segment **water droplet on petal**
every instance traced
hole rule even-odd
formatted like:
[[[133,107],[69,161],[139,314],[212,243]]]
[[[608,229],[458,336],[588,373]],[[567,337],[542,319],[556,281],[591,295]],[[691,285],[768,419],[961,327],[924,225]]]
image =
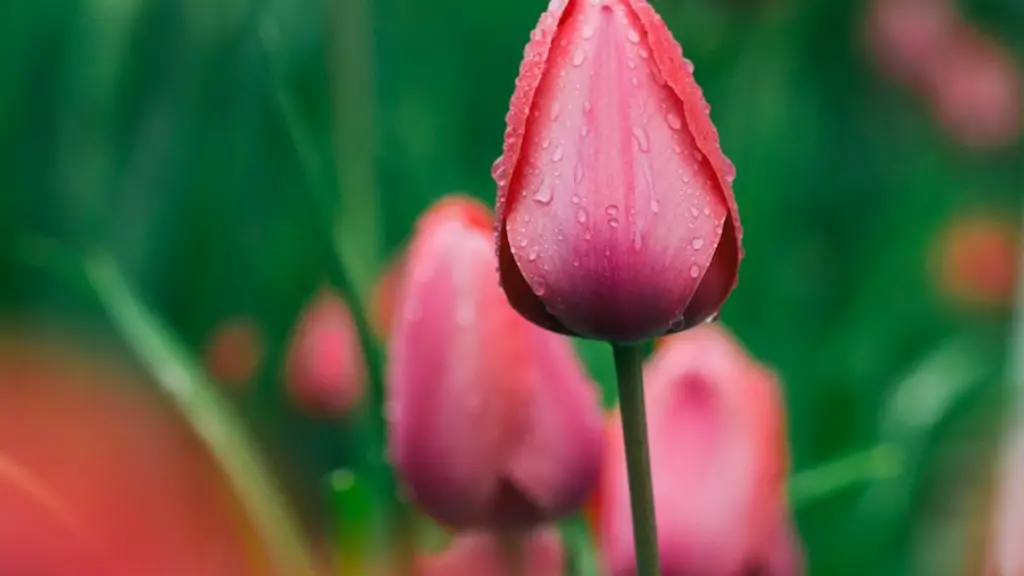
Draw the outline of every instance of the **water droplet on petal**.
[[[642,247],[642,237],[639,229],[635,229],[633,237],[633,246],[635,251],[639,251]]]
[[[617,228],[619,226],[619,222],[617,218],[609,218],[608,220],[608,224],[613,228]]]
[[[535,278],[533,288],[534,292],[539,296],[543,296],[545,293],[547,288],[546,283],[543,279],[539,278]]]
[[[552,162],[557,162],[561,161],[564,156],[564,148],[560,145],[553,153],[551,158]]]
[[[649,136],[646,130],[641,126],[634,126],[632,129],[632,134],[640,151],[645,153],[650,150]]]
[[[541,185],[536,192],[532,198],[539,203],[544,204],[548,204],[552,201],[553,197],[553,188],[549,186]]]
[[[583,108],[584,112],[590,112],[592,107],[590,100],[585,100],[583,104]]]
[[[589,39],[594,35],[595,31],[595,26],[591,23],[586,24],[581,31],[581,35],[583,39]]]
[[[706,216],[710,216],[711,212],[709,207],[705,207],[703,211],[704,215]]]
[[[634,77],[632,77],[631,80],[631,84],[633,87],[637,87],[639,86],[639,82],[638,78]]]
[[[527,245],[528,241],[525,237],[520,240],[519,244],[521,247],[525,247]]]
[[[673,112],[669,112],[666,117],[667,124],[674,130],[679,130],[682,126],[681,118]]]
[[[617,215],[619,211],[619,207],[613,204],[614,205],[608,205],[606,209],[606,213],[609,217],[613,217]]]
[[[578,204],[582,201],[579,195],[574,194],[571,198],[572,203],[574,204]]]
[[[549,148],[551,143],[550,139],[545,139],[542,143],[542,149],[546,149],[545,150]]]
[[[636,30],[631,28],[627,33],[627,39],[631,42],[635,44],[639,43],[640,39],[640,35]]]
[[[587,214],[585,208],[580,208],[577,213],[577,222],[581,224],[585,223],[587,219]]]
[[[578,48],[573,54],[571,62],[573,66],[577,67],[581,66],[584,62],[586,57],[586,53],[584,49]]]
[[[698,250],[702,248],[704,244],[704,237],[697,237],[692,240],[691,245],[694,250]]]
[[[584,169],[582,163],[578,162],[577,163],[574,168],[574,172],[573,177],[574,184],[579,185],[582,181],[584,177]]]
[[[652,212],[656,214],[659,212],[660,208],[660,204],[657,199],[652,197],[650,200],[650,208]]]
[[[535,261],[538,256],[539,250],[538,246],[532,246],[528,252],[528,261],[532,262]]]
[[[692,216],[696,218],[700,215],[700,212],[698,208],[694,206],[691,206],[689,210]]]
[[[690,266],[689,273],[691,278],[698,278],[700,275],[700,269],[699,265],[695,264],[694,264]]]
[[[692,61],[688,59],[684,58],[683,61],[684,66],[687,71],[691,73],[694,71],[694,65]]]
[[[557,120],[560,114],[561,110],[561,104],[559,101],[555,101],[552,106],[549,117],[551,121]]]
[[[573,265],[574,267],[578,267],[580,265],[580,261],[579,258],[574,258],[573,261]]]
[[[645,59],[649,57],[649,52],[644,48],[642,47],[638,49],[638,52],[641,58]]]
[[[636,64],[633,60],[629,60],[627,64],[627,65],[629,68],[630,69],[634,69],[636,68]]]

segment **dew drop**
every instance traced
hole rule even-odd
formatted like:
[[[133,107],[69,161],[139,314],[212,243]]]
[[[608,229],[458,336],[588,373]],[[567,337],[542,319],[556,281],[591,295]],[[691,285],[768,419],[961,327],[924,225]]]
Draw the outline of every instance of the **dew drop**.
[[[656,214],[659,212],[660,208],[660,204],[657,199],[652,197],[650,201],[650,208],[652,212],[652,213]]]
[[[630,69],[634,69],[636,68],[636,64],[635,61],[631,60],[629,60],[627,64],[627,65],[629,68]]]
[[[546,139],[541,143],[542,149],[546,149],[545,150],[549,148],[551,143],[550,139]]]
[[[582,181],[584,177],[584,169],[582,163],[577,162],[574,168],[574,172],[573,177],[574,184],[579,185]]]
[[[638,78],[634,77],[632,77],[630,82],[633,87],[637,87],[639,86],[639,82]]]
[[[555,101],[552,106],[549,117],[551,121],[557,120],[560,115],[561,109],[561,104],[559,101]]]
[[[635,229],[633,236],[633,246],[635,251],[639,251],[642,247],[642,237],[639,229]]]
[[[595,30],[595,26],[591,23],[586,24],[581,32],[582,39],[589,39],[594,36]]]
[[[703,211],[704,215],[706,216],[710,216],[711,212],[709,207],[705,207]]]
[[[532,287],[537,296],[543,296],[546,292],[546,283],[543,279],[539,278],[535,278]]]
[[[682,330],[685,326],[685,320],[684,316],[679,318],[675,319],[670,323],[668,328],[669,332],[676,332]]]
[[[692,240],[691,247],[695,250],[699,250],[703,247],[704,243],[704,237],[697,237]]]
[[[574,194],[571,198],[572,203],[574,204],[578,204],[582,201],[579,195]]]
[[[695,264],[694,264],[690,266],[689,273],[691,278],[698,278],[700,274],[700,269],[699,265]]]
[[[635,44],[639,43],[640,37],[639,33],[634,29],[630,29],[627,33],[627,39],[631,42]]]
[[[687,71],[691,73],[694,71],[694,65],[692,61],[688,59],[684,58],[683,61],[684,66]]]
[[[591,240],[592,236],[592,234],[590,230],[588,228],[586,231],[585,229],[584,237],[587,241]]]
[[[638,49],[638,52],[641,58],[645,59],[649,57],[649,52],[644,48],[642,47]]]
[[[552,162],[558,162],[562,160],[564,156],[564,148],[560,145],[553,153],[551,158]]]
[[[698,208],[694,206],[691,206],[689,210],[692,216],[696,218],[700,215],[700,212]]]
[[[649,136],[646,130],[641,126],[634,126],[632,129],[632,134],[640,151],[645,153],[650,151],[650,147]]]
[[[587,218],[586,210],[584,208],[580,208],[577,213],[576,218],[578,223],[583,224],[586,222]]]
[[[579,258],[574,258],[573,261],[573,265],[574,267],[578,267],[580,265],[580,261]]]
[[[529,249],[528,254],[528,262],[532,262],[536,260],[538,256],[539,250],[538,246],[534,246]]]
[[[584,49],[580,48],[573,53],[571,62],[574,67],[580,67],[584,62],[586,57],[586,53]]]
[[[585,100],[583,104],[583,110],[588,113],[591,111],[592,105],[590,101],[591,100]]]
[[[614,205],[608,205],[606,209],[606,214],[610,217],[614,217],[618,215],[619,210],[618,206]]]
[[[673,112],[669,112],[666,117],[667,124],[674,130],[679,130],[682,126],[681,118]]]
[[[525,237],[520,240],[519,244],[521,247],[525,247],[527,245],[528,241]]]
[[[537,202],[543,204],[548,204],[552,201],[553,197],[553,188],[549,186],[541,185],[538,189],[532,198]]]
[[[613,228],[617,228],[619,226],[619,222],[617,218],[609,218],[608,221],[609,226]]]

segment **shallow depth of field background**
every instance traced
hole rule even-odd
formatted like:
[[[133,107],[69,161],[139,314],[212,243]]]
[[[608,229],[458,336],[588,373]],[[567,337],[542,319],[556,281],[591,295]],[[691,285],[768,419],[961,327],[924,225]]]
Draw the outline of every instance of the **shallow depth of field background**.
[[[330,251],[312,223],[320,216],[309,187],[332,190],[338,238],[356,284],[366,292],[402,247],[419,212],[442,194],[459,190],[493,202],[492,161],[500,154],[504,117],[525,42],[546,1],[383,0],[7,0],[0,9],[0,304],[4,348],[28,337],[86,346],[96,363],[104,354],[145,373],[67,259],[82,251],[109,253],[145,303],[199,361],[208,356],[211,334],[229,322],[241,322],[259,346],[225,353],[258,359],[247,382],[223,388],[254,433],[316,542],[333,522],[321,482],[326,473],[350,463],[361,440],[348,425],[309,418],[287,401],[281,382],[284,349],[299,312],[322,283]],[[1019,133],[996,145],[979,147],[942,121],[921,91],[888,74],[868,45],[868,2],[841,0],[654,0],[696,69],[726,152],[739,169],[735,186],[747,248],[739,285],[721,316],[755,357],[776,369],[784,385],[794,473],[855,453],[885,446],[837,473],[840,481],[803,477],[820,493],[799,505],[796,515],[813,575],[981,574],[977,564],[994,501],[989,485],[1007,393],[1018,217],[1024,185],[1024,151]],[[1015,0],[960,1],[959,16],[1015,58],[1017,84],[1024,69],[1024,4]],[[607,346],[581,342],[580,352],[612,403],[614,374]],[[287,123],[299,125],[310,137],[296,143]]]

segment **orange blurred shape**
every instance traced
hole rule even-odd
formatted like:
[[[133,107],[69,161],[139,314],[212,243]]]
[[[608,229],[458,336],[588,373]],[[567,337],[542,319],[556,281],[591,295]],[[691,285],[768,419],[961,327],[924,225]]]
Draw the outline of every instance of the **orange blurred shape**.
[[[264,357],[264,346],[262,332],[252,319],[245,317],[237,317],[225,321],[218,326],[211,335],[206,346],[206,363],[211,376],[217,381],[237,391],[241,391],[256,378]]]
[[[388,266],[374,287],[370,319],[373,330],[380,340],[386,341],[391,332],[391,323],[393,318],[398,286],[400,286],[404,269],[404,254],[395,258]]]
[[[989,306],[1009,305],[1013,297],[1018,264],[1019,236],[1016,224],[1005,217],[995,214],[978,214],[958,219],[951,223],[938,239],[935,249],[938,269],[936,281],[940,290],[947,299],[958,304]]]
[[[940,124],[959,142],[967,146],[982,148],[993,148],[1009,145],[1018,139],[1022,129],[1021,90],[1021,76],[1018,64],[1008,50],[995,40],[965,26],[960,26],[952,36],[938,66],[933,69],[927,90],[933,111]]]
[[[0,337],[0,574],[14,576],[179,576],[270,575],[252,529],[242,519],[242,512],[203,445],[139,378],[108,363],[37,341],[19,341]]]

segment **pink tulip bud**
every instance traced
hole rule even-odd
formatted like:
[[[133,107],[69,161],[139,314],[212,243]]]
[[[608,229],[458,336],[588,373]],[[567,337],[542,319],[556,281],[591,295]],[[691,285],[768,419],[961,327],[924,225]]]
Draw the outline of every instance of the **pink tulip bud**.
[[[440,553],[420,560],[417,567],[417,576],[439,576],[462,575],[485,576],[505,576],[509,573],[509,563],[517,560],[510,560],[498,536],[487,532],[475,532],[458,535],[446,549]],[[518,560],[522,562],[520,573],[532,576],[562,576],[564,572],[564,553],[562,544],[555,530],[549,529],[526,535],[522,553],[524,557]]]
[[[580,506],[599,475],[602,437],[601,415],[596,396],[568,340],[527,323],[509,306],[498,285],[488,211],[474,200],[454,197],[442,201],[421,217],[407,258],[404,277],[396,302],[396,316],[389,344],[388,390],[391,449],[398,472],[423,510],[444,523],[458,527],[524,528],[556,518]]]
[[[787,462],[782,404],[773,375],[750,359],[725,330],[717,325],[708,325],[668,338],[645,367],[646,402],[658,538],[663,575],[734,576],[753,561],[759,561],[773,534],[781,508]],[[633,576],[635,562],[624,451],[619,421],[614,421],[602,476],[599,532],[610,575]]]
[[[496,230],[502,283],[511,305],[533,323],[561,333],[614,341],[632,341],[656,337],[695,325],[714,315],[735,285],[741,255],[741,229],[731,185],[736,170],[722,152],[706,101],[680,48],[663,22],[645,0],[553,0],[530,38],[510,106],[502,156],[496,161],[492,172],[498,185]]]
[[[365,385],[365,368],[356,328],[348,306],[337,294],[325,290],[311,303],[302,315],[293,337],[286,361],[286,379],[288,393],[295,404],[307,412],[327,416],[336,416],[346,414],[361,400]]]
[[[1018,139],[1024,126],[1021,104],[1021,77],[1017,63],[1005,47],[973,30],[961,27],[942,55],[941,63],[933,70],[929,92],[934,112],[938,120],[958,141],[967,146],[979,148],[994,148],[1008,145]]]

